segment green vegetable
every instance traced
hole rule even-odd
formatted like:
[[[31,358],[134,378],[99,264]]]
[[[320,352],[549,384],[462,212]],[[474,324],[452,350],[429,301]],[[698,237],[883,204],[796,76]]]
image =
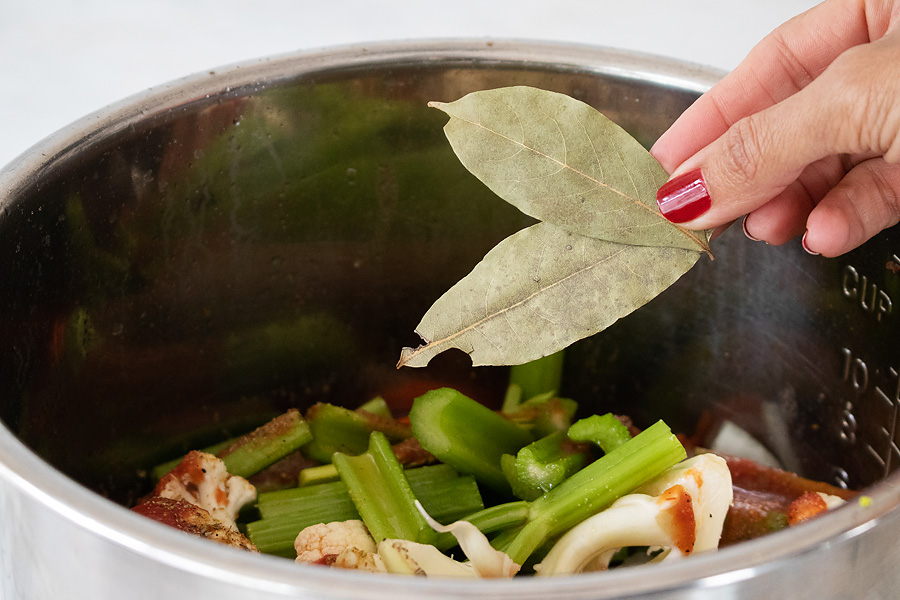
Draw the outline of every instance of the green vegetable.
[[[600,447],[605,453],[609,453],[632,438],[626,426],[612,413],[607,413],[603,415],[595,415],[579,420],[568,429],[568,438],[574,441],[594,443]]]
[[[367,412],[381,417],[392,418],[392,414],[386,401],[380,395],[366,402],[355,410],[358,412]]]
[[[474,92],[452,103],[428,103],[451,116],[443,131],[461,162],[496,194],[529,215],[544,221],[511,235],[495,246],[471,272],[434,302],[415,329],[425,343],[401,351],[399,366],[425,366],[435,355],[453,347],[471,354],[472,365],[521,364],[559,351],[578,340],[597,333],[654,298],[689,270],[709,247],[709,232],[694,232],[668,222],[656,206],[656,191],[669,177],[653,157],[623,129],[586,104],[561,94],[528,87],[510,87]]]
[[[293,544],[299,532],[306,527],[320,523],[358,519],[359,516],[343,482],[332,482],[307,487],[260,494],[260,500],[269,495],[269,506],[260,503],[259,508],[263,519],[246,524],[246,530],[248,536],[261,552],[290,557],[296,557]],[[288,493],[295,493],[282,502],[275,495]],[[302,495],[296,493],[302,490]]]
[[[410,429],[391,418],[369,413],[358,412],[326,403],[317,403],[307,411],[307,416],[312,432],[313,440],[303,447],[304,454],[322,463],[331,463],[334,452],[341,452],[349,454],[359,454],[365,451],[369,443],[370,432],[379,431],[384,433],[394,442],[410,437]]]
[[[661,473],[684,458],[687,453],[665,423],[659,421],[621,446],[592,463],[530,504],[528,521],[509,543],[505,550],[516,563],[523,564],[535,550],[578,523],[607,507],[618,498]]]
[[[305,527],[316,524],[360,518],[347,490],[347,486],[341,481],[260,494],[257,507],[263,519],[247,524],[247,531],[250,538],[262,552],[285,556],[294,556],[293,543],[298,533]],[[410,487],[427,512],[437,520],[443,522],[451,522],[482,509],[483,503],[475,481],[471,476],[460,476],[450,465],[432,465],[405,471]]]
[[[564,355],[564,351],[560,351],[524,364],[512,366],[510,370],[510,385],[520,386],[522,398],[528,399],[541,394],[547,393],[556,394],[560,388]],[[503,411],[507,412],[505,405]]]
[[[326,464],[317,466],[304,468],[299,471],[298,482],[299,486],[306,486],[335,481],[339,479],[339,474],[333,464]]]
[[[368,451],[357,456],[352,456],[339,452],[334,454],[333,461],[362,519],[376,543],[386,539],[402,539],[423,543],[432,543],[436,535],[415,507],[415,497],[385,435],[380,432],[373,432],[370,437]]]
[[[529,434],[510,421],[450,387],[430,391],[415,399],[409,416],[413,432],[423,448],[443,462],[452,466],[461,472],[471,474],[480,482],[502,493],[509,493],[510,488],[499,463],[503,454],[512,454],[531,441]]]
[[[200,451],[219,456],[223,459],[230,474],[245,477],[253,475],[286,456],[311,440],[312,436],[309,426],[296,409],[291,409],[254,430],[246,434],[205,447]],[[155,480],[159,480],[181,462],[183,456],[152,467],[152,474]]]
[[[588,460],[588,449],[585,445],[572,442],[563,431],[551,434],[520,449],[516,456],[504,455],[501,460],[501,465],[515,495],[524,500],[533,500],[557,486],[568,477],[584,467]]]
[[[517,411],[523,400],[523,392],[521,386],[514,383],[510,383],[507,388],[501,408],[501,412],[505,414]]]
[[[284,457],[312,439],[309,425],[296,409],[291,409],[251,432],[240,437],[232,444],[220,451],[219,455],[225,463],[229,473],[243,477],[251,476]]]

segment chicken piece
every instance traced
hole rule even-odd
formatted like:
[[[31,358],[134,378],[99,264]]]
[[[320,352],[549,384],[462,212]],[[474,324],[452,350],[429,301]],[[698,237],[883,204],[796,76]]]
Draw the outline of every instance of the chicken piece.
[[[256,499],[256,488],[242,477],[229,475],[223,461],[214,455],[198,451],[190,451],[172,471],[160,480],[154,490],[154,495],[175,500],[184,500],[205,509],[212,517],[231,529],[237,530],[235,521],[241,508]]]
[[[791,503],[788,508],[787,513],[788,522],[790,526],[794,526],[840,505],[846,501],[836,496],[817,492],[805,492]]]
[[[373,572],[383,572],[384,568],[380,558],[376,553],[376,545],[362,521],[358,520],[349,520],[341,522],[322,523],[307,527],[300,532],[295,540],[294,545],[297,555],[296,562],[317,564],[348,569],[355,569]]]
[[[821,493],[824,497],[847,500],[855,496],[856,492],[838,488],[823,482],[806,479],[787,471],[762,465],[748,459],[725,456],[732,475],[734,490],[734,503],[727,516],[721,542],[722,546],[755,538],[786,527],[790,524],[788,514],[791,504],[808,492]]]
[[[659,560],[668,559],[717,548],[725,517],[732,500],[731,477],[725,460],[713,454],[704,454],[681,462],[630,494],[622,497],[605,510],[575,526],[558,541],[535,570],[541,576],[567,574],[606,569],[612,556],[619,548],[633,546],[663,547],[669,549]]]
[[[208,511],[188,501],[157,496],[153,496],[131,509],[136,513],[185,532],[248,551],[258,552],[257,548],[240,532],[227,526],[218,520],[212,517]]]
[[[400,464],[407,468],[421,466],[438,462],[436,458],[421,446],[417,438],[411,437],[393,445],[392,449]]]

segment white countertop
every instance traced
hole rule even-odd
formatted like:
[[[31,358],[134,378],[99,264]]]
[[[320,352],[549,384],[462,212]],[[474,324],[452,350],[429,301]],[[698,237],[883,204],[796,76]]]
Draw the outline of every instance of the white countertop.
[[[527,38],[597,44],[660,54],[727,69],[733,68],[760,38],[780,23],[815,4],[813,0],[515,0],[455,0],[451,3],[420,0],[334,0],[323,2],[276,0],[243,3],[233,0],[169,0],[117,2],[102,0],[19,2],[0,0],[0,167],[40,139],[89,112],[148,87],[198,71],[251,58],[309,48],[378,40],[451,37]]]

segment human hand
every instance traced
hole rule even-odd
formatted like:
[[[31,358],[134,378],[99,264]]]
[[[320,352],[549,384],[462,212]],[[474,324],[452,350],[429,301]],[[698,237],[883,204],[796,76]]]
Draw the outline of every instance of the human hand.
[[[835,256],[846,253],[900,220],[900,0],[828,0],[778,27],[752,50],[745,60],[731,73],[696,101],[653,146],[651,152],[673,176],[657,193],[661,212],[671,220],[694,230],[721,227],[744,215],[744,232],[752,239],[780,245],[802,234],[804,247],[809,253]]]

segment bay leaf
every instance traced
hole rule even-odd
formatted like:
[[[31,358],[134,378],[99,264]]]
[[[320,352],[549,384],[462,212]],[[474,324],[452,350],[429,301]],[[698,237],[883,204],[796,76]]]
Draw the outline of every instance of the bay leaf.
[[[470,353],[473,365],[521,364],[544,356],[600,331],[649,301],[672,284],[693,266],[701,254],[695,251],[679,248],[628,245],[579,235],[546,222],[527,227],[505,239],[487,253],[471,272],[440,297],[423,317],[416,330],[426,343],[418,348],[403,348],[398,366],[424,366],[437,354],[452,347]]]
[[[632,136],[591,106],[562,94],[525,86],[519,86],[473,92],[454,102],[432,102],[428,104],[451,116],[444,129],[453,149],[465,167],[502,198],[531,216],[585,236],[632,245],[673,247],[709,252],[707,232],[695,232],[673,225],[659,213],[656,203],[656,190],[669,178],[664,169]]]

